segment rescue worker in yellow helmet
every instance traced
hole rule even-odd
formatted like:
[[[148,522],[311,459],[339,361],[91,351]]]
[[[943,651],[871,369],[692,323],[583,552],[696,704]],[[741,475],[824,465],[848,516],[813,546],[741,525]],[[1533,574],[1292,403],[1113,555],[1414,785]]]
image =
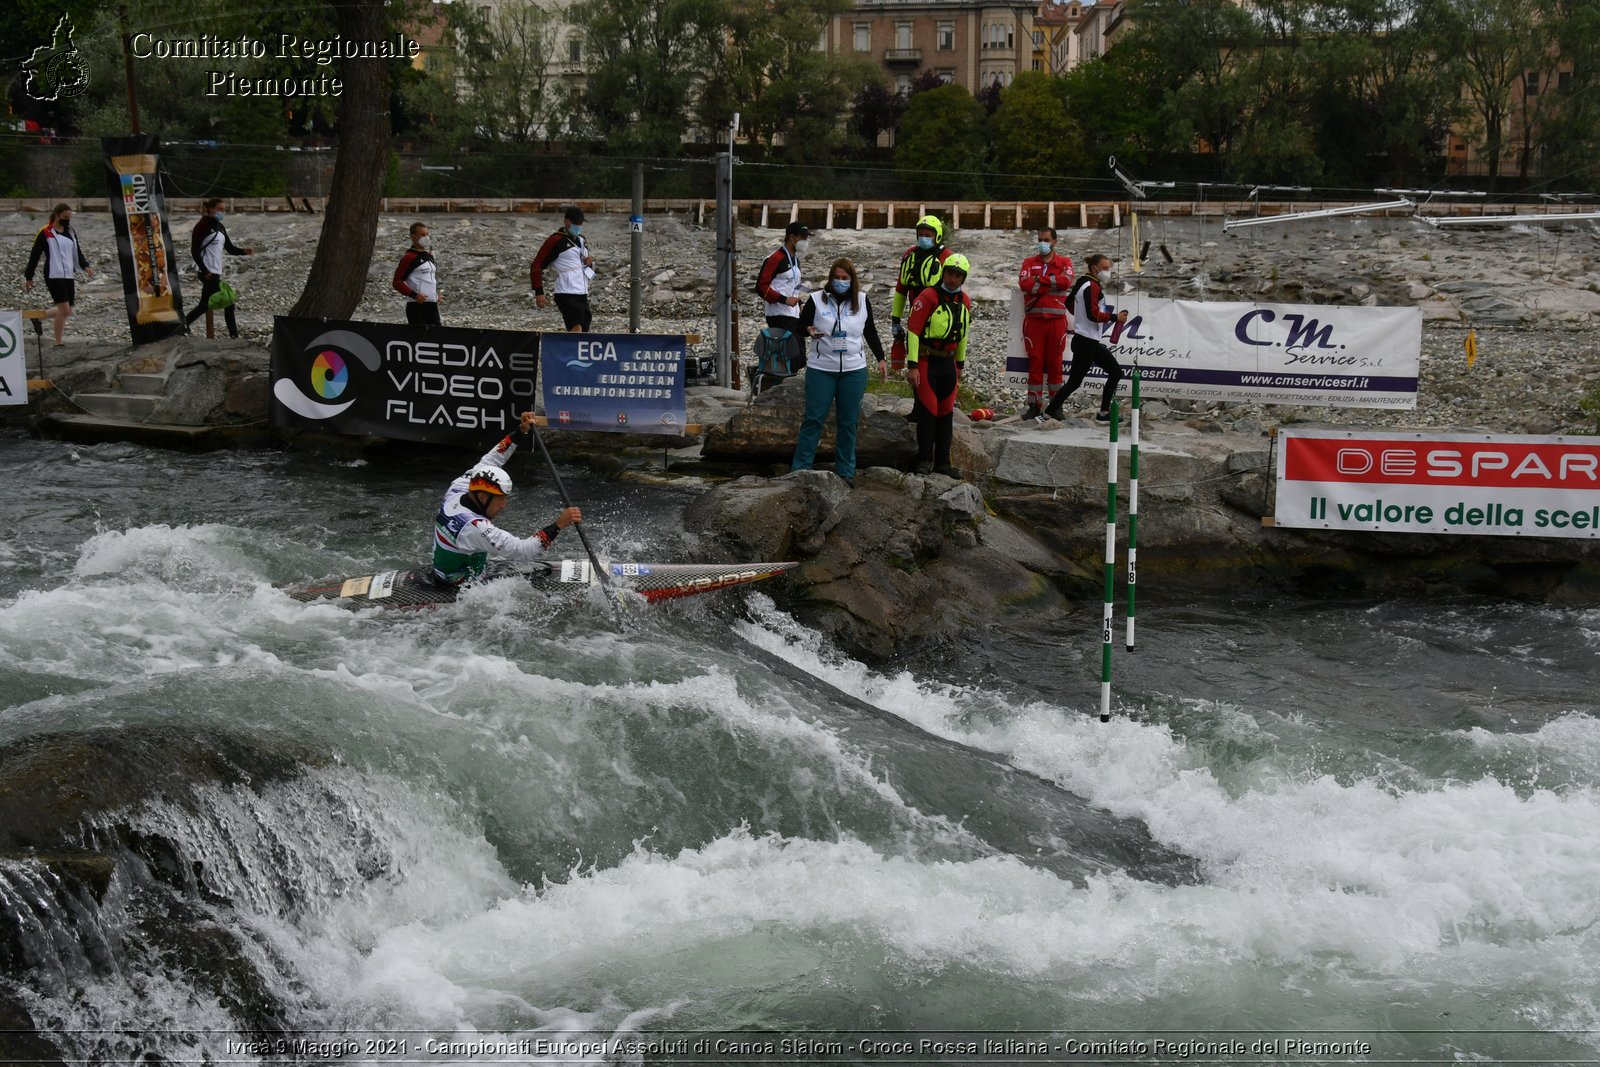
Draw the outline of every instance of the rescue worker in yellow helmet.
[[[892,343],[891,348],[891,367],[898,371],[905,359],[906,331],[902,321],[906,305],[924,290],[937,285],[940,280],[944,263],[952,253],[943,244],[943,224],[935,215],[925,215],[916,222],[916,242],[902,254],[891,310]]]
[[[971,321],[971,302],[963,288],[971,267],[965,255],[951,253],[943,261],[939,284],[923,289],[913,301],[907,323],[907,378],[914,392],[919,457],[915,469],[918,474],[933,472],[952,477],[961,477],[950,461],[953,427],[953,413],[959,381],[964,366]]]

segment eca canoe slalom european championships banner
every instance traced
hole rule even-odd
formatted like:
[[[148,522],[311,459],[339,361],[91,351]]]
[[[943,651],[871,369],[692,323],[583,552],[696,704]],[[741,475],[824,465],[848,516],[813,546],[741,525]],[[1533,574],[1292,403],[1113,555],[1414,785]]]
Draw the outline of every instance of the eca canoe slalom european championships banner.
[[[487,435],[508,432],[517,425],[519,413],[535,407],[539,335],[532,332],[431,327],[424,330],[402,324],[288,318],[275,318],[271,357],[273,424],[281,427],[451,445],[480,445]]]
[[[1420,358],[1422,314],[1419,308],[1263,304],[1156,299],[1125,294],[1107,297],[1113,308],[1130,312],[1127,324],[1115,328],[1106,342],[1124,369],[1139,365],[1142,396],[1224,400],[1268,404],[1415,409]],[[1013,294],[1007,384],[1026,388],[1027,362],[1021,339],[1021,292]],[[1104,372],[1092,367],[1083,387],[1092,396],[1104,386]]]
[[[1278,432],[1275,526],[1379,532],[1405,532],[1581,538],[1600,537],[1600,440],[1584,437],[1412,433],[1305,429]]]
[[[686,421],[685,379],[686,337],[679,335],[572,333],[547,333],[541,340],[541,374],[546,414],[550,427],[642,433],[683,434]]]

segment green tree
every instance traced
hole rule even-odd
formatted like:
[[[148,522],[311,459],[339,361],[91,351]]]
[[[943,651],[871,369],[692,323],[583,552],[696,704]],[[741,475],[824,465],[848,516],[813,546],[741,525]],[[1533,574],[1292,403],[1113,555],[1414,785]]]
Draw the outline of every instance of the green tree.
[[[720,47],[722,5],[715,0],[582,0],[571,11],[584,35],[588,74],[581,102],[582,124],[587,133],[623,153],[676,156],[691,117],[692,92],[709,57]]]
[[[1148,78],[1164,90],[1160,110],[1162,134],[1168,141],[1212,153],[1222,170],[1246,130],[1259,96],[1258,74],[1248,70],[1245,61],[1263,48],[1263,35],[1254,12],[1229,0],[1139,0],[1133,12],[1132,40],[1117,47],[1132,47]]]
[[[986,111],[961,84],[951,84],[913,95],[899,127],[895,157],[897,171],[913,190],[925,196],[931,193],[966,198],[982,197]]]
[[[1078,121],[1069,113],[1063,80],[1031,70],[1019,74],[1005,90],[990,122],[994,166],[997,171],[1021,176],[1015,181],[1018,195],[1040,198],[1060,198],[1062,176],[1086,173],[1090,166],[1084,144],[1084,133]]]
[[[1560,60],[1549,108],[1541,125],[1548,178],[1557,188],[1600,190],[1600,7],[1591,0],[1536,0],[1534,16],[1551,29]]]
[[[1109,155],[1132,164],[1147,163],[1170,148],[1161,135],[1159,113],[1165,90],[1153,77],[1137,46],[1115,49],[1102,57],[1080,65],[1063,77],[1063,89],[1071,118],[1082,130],[1084,148],[1095,174]]]
[[[1374,180],[1403,185],[1414,185],[1439,168],[1447,132],[1462,111],[1459,84],[1452,70],[1438,64],[1429,32],[1415,19],[1411,0],[1323,0],[1323,34],[1315,45],[1307,101],[1316,129],[1317,149],[1331,180],[1353,183]]]
[[[345,319],[354,313],[364,293],[376,235],[378,211],[390,164],[390,71],[385,59],[342,59],[337,67],[344,85],[337,112],[339,147],[318,243],[302,294],[289,313],[295,317]],[[329,0],[336,3],[337,30],[346,41],[378,41],[392,29],[385,0]]]
[[[456,51],[451,72],[455,76],[459,103],[471,120],[470,133],[491,140],[523,145],[546,139],[563,123],[563,100],[553,72],[561,30],[561,12],[528,0],[515,0],[481,8],[460,4],[451,12],[451,26],[456,35]]]
[[[872,76],[865,79],[853,98],[850,107],[850,128],[868,148],[875,147],[881,133],[896,130],[908,102],[890,88],[879,72],[874,71]]]
[[[1436,34],[1441,65],[1455,72],[1474,111],[1478,141],[1486,162],[1491,188],[1499,181],[1509,118],[1512,110],[1514,86],[1551,46],[1549,28],[1529,20],[1527,0],[1420,0],[1417,17]]]

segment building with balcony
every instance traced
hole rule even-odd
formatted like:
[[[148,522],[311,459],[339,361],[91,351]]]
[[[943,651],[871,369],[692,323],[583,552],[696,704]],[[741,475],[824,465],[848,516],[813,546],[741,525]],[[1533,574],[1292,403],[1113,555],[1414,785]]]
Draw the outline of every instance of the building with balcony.
[[[854,11],[833,17],[823,34],[822,46],[832,54],[856,54],[871,58],[882,67],[897,90],[908,91],[912,81],[929,70],[945,82],[959,84],[974,92],[992,85],[1008,86],[1018,72],[1033,69],[1035,3],[968,0],[859,0]]]

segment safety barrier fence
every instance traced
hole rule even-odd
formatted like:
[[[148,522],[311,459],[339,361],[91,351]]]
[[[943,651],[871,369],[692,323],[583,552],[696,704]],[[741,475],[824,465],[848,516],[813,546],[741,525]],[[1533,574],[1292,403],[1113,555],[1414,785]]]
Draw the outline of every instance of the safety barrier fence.
[[[1131,209],[1154,217],[1239,218],[1344,210],[1386,217],[1419,216],[1430,219],[1491,219],[1505,214],[1506,205],[1471,202],[1428,202],[1413,208],[1357,201],[1155,200],[1133,201],[947,201],[773,200],[737,200],[736,212],[742,224],[778,228],[798,220],[815,229],[910,229],[918,216],[935,213],[954,229],[1103,228],[1121,226]],[[574,202],[589,214],[616,215],[625,220],[633,211],[630,199],[609,199],[392,197],[380,200],[380,211],[389,214],[430,213],[459,214],[493,213],[555,214]],[[327,197],[230,197],[231,211],[244,212],[321,214],[327,208]],[[716,217],[714,199],[659,198],[644,200],[644,214],[687,217],[698,225]],[[46,213],[63,199],[77,211],[102,212],[109,210],[104,197],[0,198],[0,212]],[[1574,218],[1570,204],[1519,205],[1514,209],[1519,217],[1553,216],[1550,222]],[[166,201],[170,214],[199,214],[200,199],[169,196]]]

